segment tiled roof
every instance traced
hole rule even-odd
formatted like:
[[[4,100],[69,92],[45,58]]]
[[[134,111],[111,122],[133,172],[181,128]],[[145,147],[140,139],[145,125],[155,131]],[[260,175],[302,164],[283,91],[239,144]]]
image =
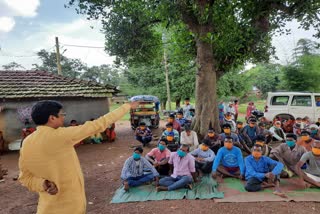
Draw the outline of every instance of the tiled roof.
[[[19,98],[40,97],[44,98],[55,97],[89,97],[93,98],[100,97],[111,97],[113,93],[117,93],[117,89],[111,86],[104,86],[95,82],[81,80],[62,76],[43,71],[0,71],[0,98]]]

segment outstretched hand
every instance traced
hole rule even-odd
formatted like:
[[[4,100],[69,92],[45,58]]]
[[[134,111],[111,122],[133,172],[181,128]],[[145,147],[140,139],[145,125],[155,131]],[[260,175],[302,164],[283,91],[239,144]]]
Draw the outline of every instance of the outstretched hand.
[[[136,102],[131,102],[129,103],[132,109],[135,109],[139,106],[140,102],[134,101]]]

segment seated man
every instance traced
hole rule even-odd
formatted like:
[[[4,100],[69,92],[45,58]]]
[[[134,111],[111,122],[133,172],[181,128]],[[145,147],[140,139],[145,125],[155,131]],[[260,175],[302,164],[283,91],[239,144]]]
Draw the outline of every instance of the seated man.
[[[243,178],[244,173],[245,169],[244,166],[243,157],[240,149],[233,144],[233,139],[230,137],[226,137],[224,141],[224,147],[220,148],[214,161],[212,169],[212,175],[213,179],[217,178],[219,172],[220,176],[218,177],[224,177]]]
[[[311,135],[311,137],[316,140],[320,140],[320,134],[319,127],[317,125],[313,124],[309,126]]]
[[[270,143],[270,146],[273,148],[277,146],[286,141],[286,137],[284,132],[282,128],[281,127],[281,122],[279,121],[275,121],[274,123],[274,127],[273,125],[269,130],[272,134],[273,136],[273,142]]]
[[[246,144],[249,148],[253,148],[252,147],[255,143],[255,139],[258,134],[259,128],[258,130],[257,123],[256,119],[253,119],[253,118],[249,120],[249,124],[244,127],[242,133],[243,138]]]
[[[296,145],[297,136],[294,134],[287,134],[286,137],[286,143],[281,144],[277,147],[273,148],[271,152],[270,157],[271,158],[282,163],[284,167],[280,175],[282,179],[283,178],[288,178],[293,177],[294,174],[297,174],[296,167],[297,163],[298,163],[302,156],[306,151],[304,147],[297,144]]]
[[[238,147],[242,150],[249,154],[251,153],[250,149],[249,148],[244,141],[240,141],[238,135],[232,132],[231,133],[231,128],[230,124],[225,124],[221,126],[223,127],[222,128],[224,133],[222,133],[220,134],[220,138],[221,142],[225,142],[224,141],[226,137],[231,137],[233,141],[233,144]]]
[[[213,128],[209,128],[207,135],[208,136],[205,136],[204,140],[208,141],[209,145],[209,147],[216,155],[218,151],[221,147],[222,146],[220,138],[218,134],[216,134],[214,129]]]
[[[258,129],[259,127],[258,134],[259,135],[263,135],[265,137],[265,141],[268,145],[272,140],[273,134],[267,129],[265,123],[260,122],[259,124],[258,122]]]
[[[204,173],[205,174],[211,173],[213,161],[215,157],[215,153],[209,148],[210,141],[206,140],[203,140],[203,141],[199,148],[191,152],[191,156],[192,154],[195,158],[195,167],[198,173],[199,177],[202,177]]]
[[[301,182],[306,186],[304,187],[316,187],[320,188],[320,141],[316,141],[312,143],[312,151],[307,152],[303,155],[298,163],[296,168],[298,172],[299,177],[301,178]],[[305,164],[306,164],[306,168],[303,172],[301,168],[304,164]],[[304,183],[303,181],[307,182],[308,183]]]
[[[236,124],[234,120],[233,119],[232,113],[231,112],[227,112],[225,115],[225,116],[222,122],[222,125],[229,124],[231,128],[232,133],[233,132],[236,132]]]
[[[300,139],[297,142],[297,144],[304,147],[307,151],[311,151],[312,149],[312,144],[315,140],[314,139],[310,137],[310,132],[308,131],[303,131],[302,130],[301,135]]]
[[[195,150],[198,146],[199,144],[197,134],[195,131],[191,130],[190,126],[188,125],[185,126],[185,132],[184,130],[181,134],[181,144],[185,144],[189,145],[190,151],[191,151]]]
[[[121,173],[121,179],[123,180],[124,188],[125,191],[128,191],[130,187],[133,187],[141,185],[147,182],[153,181],[154,177],[156,181],[156,185],[158,184],[159,178],[159,174],[155,168],[143,157],[141,157],[143,150],[141,147],[136,147],[134,150],[133,155],[126,160]],[[152,173],[148,174],[144,174],[144,169],[150,169]]]
[[[174,137],[175,141],[179,143],[180,141],[180,139],[179,132],[173,128],[173,124],[171,123],[167,123],[166,126],[166,130],[162,133],[162,137],[166,137],[170,132],[173,132],[174,133]]]
[[[79,125],[76,120],[72,119],[70,122],[70,126],[78,126]]]
[[[162,137],[162,139],[165,139],[167,143],[167,148],[172,152],[173,152],[177,151],[179,147],[179,143],[175,141],[174,137],[174,133],[173,132],[169,132],[166,137]]]
[[[177,130],[180,135],[181,132],[181,127],[180,123],[176,120],[175,121],[175,116],[174,114],[170,114],[167,120],[167,122],[172,124],[173,129]]]
[[[168,175],[169,171],[169,166],[168,162],[170,157],[171,152],[167,149],[167,141],[164,139],[163,139],[158,143],[158,147],[153,149],[148,153],[147,152],[146,158],[156,169],[159,173],[161,175]]]
[[[283,163],[275,161],[268,157],[262,155],[262,150],[261,146],[256,144],[252,149],[252,154],[245,158],[246,171],[245,175],[246,181],[245,189],[250,192],[256,192],[261,190],[265,188],[275,187],[275,192],[273,193],[282,197],[286,197],[284,193],[283,194],[279,188],[280,181],[279,176],[283,168]]]
[[[152,138],[152,134],[151,130],[147,127],[146,128],[146,124],[144,122],[140,122],[139,127],[136,128],[135,132],[135,136],[136,140],[137,140],[142,143],[143,147],[144,147],[149,143],[151,142]]]
[[[179,150],[176,152],[172,152],[170,156],[169,162],[172,173],[172,169],[173,167],[173,172],[171,176],[160,179],[159,184],[160,186],[157,187],[157,191],[170,191],[182,188],[187,187],[191,188],[192,179],[195,183],[197,180],[195,166],[195,162],[194,157],[190,154],[189,153],[189,149],[188,145],[181,145]]]
[[[91,136],[90,135],[91,143],[97,144],[101,144],[103,139],[101,133],[96,133],[98,134],[95,134]]]
[[[302,119],[301,117],[297,117],[294,124],[293,125],[293,133],[297,135],[298,136],[300,135],[303,127],[302,128],[303,123],[302,125]]]
[[[257,135],[256,140],[256,144],[261,146],[262,148],[262,154],[263,156],[267,156],[267,157],[269,156],[272,149],[273,148],[269,147],[267,143],[264,135]]]
[[[178,113],[177,111],[177,116],[176,121],[179,122],[179,123],[182,128],[185,127],[186,124],[187,126],[188,122],[183,116],[183,111],[179,111]]]

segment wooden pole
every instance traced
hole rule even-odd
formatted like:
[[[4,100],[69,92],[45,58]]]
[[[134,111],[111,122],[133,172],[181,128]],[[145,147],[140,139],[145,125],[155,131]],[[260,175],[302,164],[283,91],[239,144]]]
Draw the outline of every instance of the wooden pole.
[[[56,52],[57,66],[58,74],[61,75],[62,75],[62,70],[60,61],[60,57],[59,42],[58,37],[55,37],[56,48]]]
[[[169,76],[169,72],[167,60],[166,47],[166,36],[164,31],[162,37],[163,44],[164,54],[163,58],[164,56],[164,63],[165,71],[166,83],[167,95],[167,99],[169,111],[171,111],[171,98],[170,91]]]

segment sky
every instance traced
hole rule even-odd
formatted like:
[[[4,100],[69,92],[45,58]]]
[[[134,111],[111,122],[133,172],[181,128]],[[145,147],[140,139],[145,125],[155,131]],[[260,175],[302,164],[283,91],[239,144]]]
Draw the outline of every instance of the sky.
[[[0,69],[4,65],[14,61],[22,65],[27,69],[31,69],[33,64],[40,62],[36,55],[39,50],[44,49],[48,51],[55,51],[55,37],[58,36],[61,48],[61,53],[70,58],[79,58],[89,66],[105,64],[111,64],[115,57],[109,56],[103,49],[105,41],[104,36],[100,31],[102,25],[97,21],[88,21],[84,16],[77,14],[74,8],[65,8],[64,6],[69,0],[0,0]],[[291,35],[273,36],[273,44],[276,48],[276,54],[280,59],[276,63],[287,64],[292,55],[292,50],[297,42],[301,38],[309,38],[320,43],[320,40],[316,40],[311,36],[316,32],[313,30],[305,31],[298,28],[298,22],[288,22],[286,27],[292,30]],[[67,46],[69,44],[73,45],[103,47],[101,48],[82,48]]]

